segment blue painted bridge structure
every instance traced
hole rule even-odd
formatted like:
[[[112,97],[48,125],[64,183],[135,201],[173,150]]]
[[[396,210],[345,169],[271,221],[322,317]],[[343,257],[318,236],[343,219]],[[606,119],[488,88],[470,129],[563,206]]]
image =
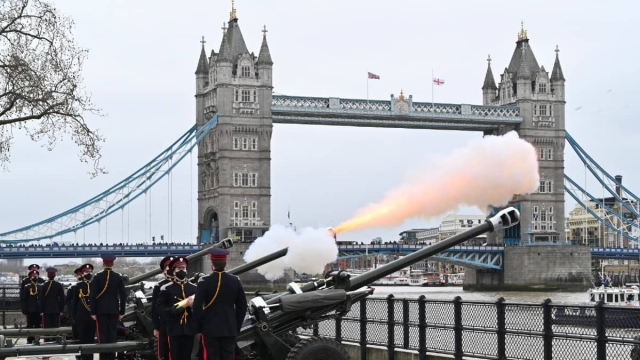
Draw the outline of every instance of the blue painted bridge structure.
[[[0,247],[0,259],[47,258],[85,258],[98,257],[102,254],[113,254],[119,257],[161,257],[168,254],[186,256],[194,253],[202,249],[201,245],[169,245],[157,244],[155,245],[114,245],[56,246],[10,246]],[[470,268],[503,270],[504,246],[456,246],[433,257],[437,260]],[[346,259],[369,255],[388,255],[392,254],[405,255],[421,249],[426,245],[413,245],[385,244],[375,245],[356,244],[352,245],[339,245],[339,254],[338,259]],[[592,258],[607,259],[636,260],[640,259],[640,249],[614,248],[605,248],[595,247],[591,250]]]

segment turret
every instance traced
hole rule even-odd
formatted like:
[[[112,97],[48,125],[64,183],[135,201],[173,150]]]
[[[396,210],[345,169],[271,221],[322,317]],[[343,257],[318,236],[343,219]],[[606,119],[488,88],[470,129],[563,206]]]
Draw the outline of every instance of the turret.
[[[270,53],[266,37],[266,25],[263,30],[263,39],[261,47],[258,58],[256,64],[258,74],[258,78],[263,85],[272,86],[272,72],[273,62]]]
[[[198,125],[204,124],[204,100],[205,90],[209,85],[208,79],[209,69],[209,65],[206,54],[204,44],[205,44],[204,35],[201,42],[202,47],[197,67],[195,72],[196,80],[196,120]]]
[[[483,105],[492,105],[496,98],[497,92],[497,88],[491,68],[491,59],[489,54],[488,60],[487,58],[488,64],[487,71],[485,76],[484,83],[482,88],[483,92]]]
[[[226,31],[226,27],[223,27],[223,35],[219,51],[217,56],[215,65],[216,67],[217,80],[217,84],[228,84],[231,82],[232,70],[232,63],[231,59],[230,46],[228,40],[228,32]]]
[[[521,44],[522,48],[522,54],[519,66],[516,80],[517,84],[517,95],[518,99],[521,99],[529,97],[531,90],[531,72],[527,62],[527,54],[525,49],[526,43],[524,40]]]
[[[557,45],[555,50],[556,54],[555,61],[551,76],[551,89],[552,93],[556,96],[558,100],[565,101],[565,80],[559,59],[559,54],[558,56],[559,50]]]

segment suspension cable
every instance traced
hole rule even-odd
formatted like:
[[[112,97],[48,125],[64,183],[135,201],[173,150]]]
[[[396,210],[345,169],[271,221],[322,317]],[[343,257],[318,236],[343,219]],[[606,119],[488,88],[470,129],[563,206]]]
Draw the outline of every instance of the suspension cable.
[[[189,195],[190,201],[190,220],[189,224],[190,234],[189,241],[193,240],[193,186],[193,151],[191,151],[190,154],[190,197]]]
[[[147,202],[147,192],[145,192],[145,217],[144,215],[145,223],[145,227],[144,232],[145,230],[144,238],[145,242],[148,237],[147,236],[148,225],[147,220],[148,219],[147,216],[148,209]]]

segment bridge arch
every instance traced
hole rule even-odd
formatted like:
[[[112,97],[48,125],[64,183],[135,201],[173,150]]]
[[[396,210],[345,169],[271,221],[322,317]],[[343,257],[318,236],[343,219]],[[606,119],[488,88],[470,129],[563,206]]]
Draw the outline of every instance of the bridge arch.
[[[199,243],[216,243],[220,241],[220,233],[219,214],[218,210],[214,207],[209,207],[204,211],[202,219],[200,219],[200,230]]]

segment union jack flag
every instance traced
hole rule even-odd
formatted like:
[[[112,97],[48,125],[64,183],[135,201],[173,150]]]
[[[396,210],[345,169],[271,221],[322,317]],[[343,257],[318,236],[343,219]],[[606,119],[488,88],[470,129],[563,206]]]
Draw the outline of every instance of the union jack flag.
[[[380,76],[370,72],[368,72],[368,78],[371,79],[380,79]]]
[[[434,78],[433,81],[433,83],[439,86],[439,85],[443,85],[445,83],[443,79]]]

